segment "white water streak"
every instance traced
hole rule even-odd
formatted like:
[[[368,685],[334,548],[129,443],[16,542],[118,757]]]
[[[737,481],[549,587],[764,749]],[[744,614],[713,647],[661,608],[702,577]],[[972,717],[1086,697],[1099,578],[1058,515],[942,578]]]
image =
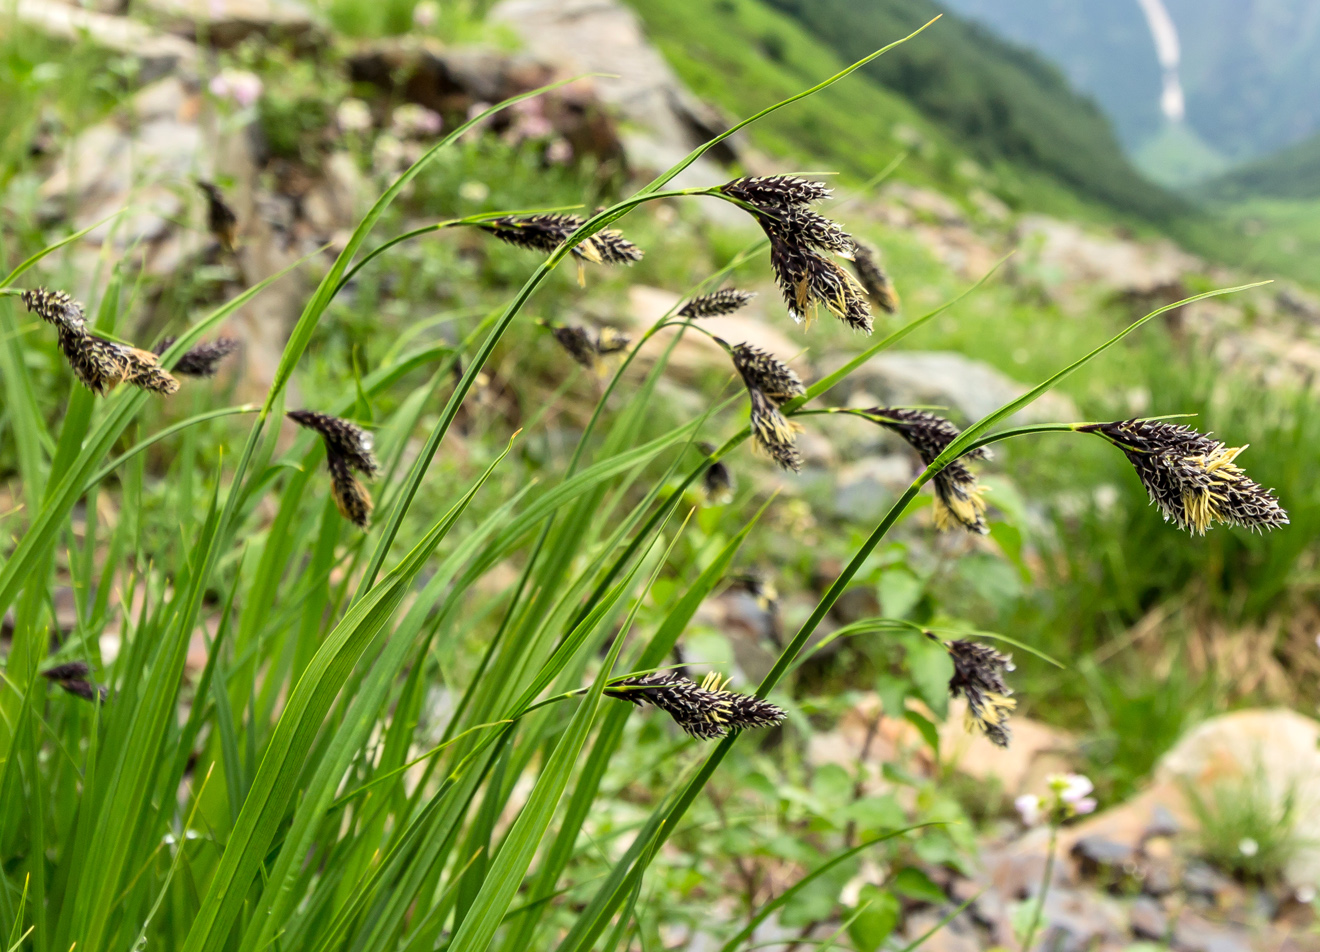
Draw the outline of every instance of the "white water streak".
[[[1176,26],[1162,0],[1137,0],[1144,14],[1156,48],[1157,57],[1162,69],[1163,85],[1160,102],[1162,111],[1169,120],[1180,123],[1185,118],[1185,99],[1179,76],[1180,56],[1180,44]]]

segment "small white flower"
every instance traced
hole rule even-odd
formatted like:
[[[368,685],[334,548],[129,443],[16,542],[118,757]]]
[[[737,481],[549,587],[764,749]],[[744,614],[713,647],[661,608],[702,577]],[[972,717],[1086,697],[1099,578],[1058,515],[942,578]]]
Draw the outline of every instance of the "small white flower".
[[[1071,804],[1072,808],[1076,815],[1086,815],[1094,812],[1097,808],[1097,802],[1095,798],[1089,797],[1082,797]]]
[[[416,137],[421,138],[433,136],[441,131],[443,124],[440,114],[428,108],[415,104],[406,104],[396,108],[392,113],[391,131],[400,138]]]
[[[467,180],[460,185],[458,191],[459,196],[466,201],[477,203],[481,202],[488,198],[490,193],[489,186],[483,182],[475,180]]]
[[[1254,857],[1259,851],[1259,844],[1253,838],[1245,837],[1239,842],[1238,847],[1240,853],[1245,857]]]
[[[439,5],[432,0],[423,0],[414,7],[412,19],[414,25],[418,30],[428,31],[434,27],[438,21],[439,15]]]
[[[1043,815],[1041,798],[1033,794],[1020,795],[1015,800],[1015,806],[1025,826],[1034,826],[1041,822]]]
[[[208,85],[210,92],[218,98],[231,100],[241,108],[246,108],[255,104],[262,94],[263,86],[261,79],[252,72],[241,70],[226,69],[212,77]]]
[[[336,111],[336,122],[342,132],[349,133],[362,133],[370,131],[373,125],[371,113],[368,106],[363,100],[355,98],[348,98],[341,102]]]
[[[1080,801],[1089,796],[1094,791],[1094,785],[1086,776],[1078,774],[1068,774],[1062,778],[1062,783],[1057,788],[1062,802],[1076,805]]]

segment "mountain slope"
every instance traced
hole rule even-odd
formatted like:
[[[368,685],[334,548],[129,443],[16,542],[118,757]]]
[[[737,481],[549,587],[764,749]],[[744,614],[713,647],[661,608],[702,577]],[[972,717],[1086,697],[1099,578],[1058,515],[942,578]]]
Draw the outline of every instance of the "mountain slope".
[[[1298,199],[1320,199],[1320,134],[1275,154],[1241,167],[1208,183],[1199,191],[1207,197],[1222,200],[1237,200],[1247,198]]]
[[[870,78],[905,97],[983,160],[1000,158],[1053,176],[1067,186],[1122,211],[1156,221],[1166,220],[1182,211],[1182,201],[1143,179],[1127,160],[1106,118],[1092,101],[1074,92],[1061,72],[1031,52],[1009,44],[980,27],[949,15],[921,36],[866,67]],[[858,59],[892,37],[905,35],[943,10],[931,0],[767,0],[771,5],[793,16],[846,60]]]

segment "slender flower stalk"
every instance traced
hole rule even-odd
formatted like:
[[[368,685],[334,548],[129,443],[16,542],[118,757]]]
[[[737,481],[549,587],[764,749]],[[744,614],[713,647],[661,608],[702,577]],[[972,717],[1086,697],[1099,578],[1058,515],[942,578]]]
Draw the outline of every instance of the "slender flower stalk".
[[[1288,524],[1288,515],[1273,494],[1249,478],[1234,460],[1248,447],[1231,447],[1191,428],[1160,421],[1130,420],[1077,426],[1078,431],[1099,435],[1123,451],[1152,500],[1165,519],[1194,534],[1201,535],[1216,522],[1262,531]]]
[[[783,709],[758,697],[727,691],[728,682],[712,671],[700,684],[674,672],[664,671],[628,677],[611,682],[604,691],[608,696],[628,701],[639,706],[645,701],[666,712],[683,731],[699,739],[719,739],[734,731],[774,726],[782,722],[787,716]]]

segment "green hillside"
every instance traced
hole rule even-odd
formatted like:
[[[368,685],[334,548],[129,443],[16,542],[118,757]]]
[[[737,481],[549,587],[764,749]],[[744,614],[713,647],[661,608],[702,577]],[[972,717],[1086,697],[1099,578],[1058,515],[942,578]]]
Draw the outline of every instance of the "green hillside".
[[[1075,92],[1059,70],[1031,52],[1003,41],[982,28],[950,15],[916,42],[907,44],[867,66],[868,76],[905,97],[983,161],[1003,159],[1049,175],[1081,193],[1127,213],[1155,221],[1166,220],[1183,211],[1182,201],[1143,179],[1125,157],[1110,124],[1093,101]],[[931,0],[871,0],[863,5],[849,0],[767,0],[794,17],[848,61],[859,58],[892,37],[904,35],[944,11]]]
[[[855,183],[865,182],[902,152],[909,153],[897,174],[904,179],[933,186],[956,197],[979,187],[1017,208],[1027,208],[1084,220],[1113,221],[1115,208],[1047,173],[988,150],[976,153],[896,91],[856,78],[775,114],[748,130],[751,143],[768,153],[793,159],[805,170],[837,172]],[[647,32],[686,84],[697,94],[735,116],[749,115],[774,99],[787,96],[846,65],[845,56],[811,34],[796,19],[756,0],[627,0],[643,20]],[[940,45],[939,35],[951,21],[948,17],[907,45]],[[874,38],[877,46],[912,32],[897,28]],[[1165,193],[1145,185],[1154,205],[1170,202]]]
[[[1206,184],[1200,191],[1205,197],[1218,200],[1238,200],[1252,198],[1277,199],[1320,199],[1320,134],[1275,154],[1240,167]]]

